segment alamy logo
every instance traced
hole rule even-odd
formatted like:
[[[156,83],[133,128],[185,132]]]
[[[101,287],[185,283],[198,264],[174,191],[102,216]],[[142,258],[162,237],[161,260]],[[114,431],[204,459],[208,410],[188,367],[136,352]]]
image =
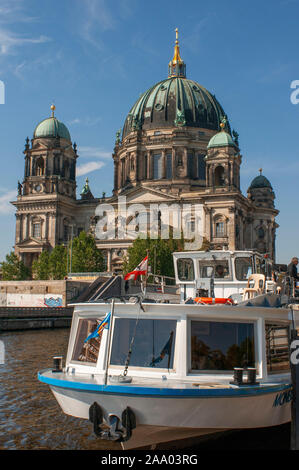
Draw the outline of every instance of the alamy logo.
[[[96,209],[95,214],[96,219],[95,234],[97,239],[105,240],[147,238],[156,239],[160,237],[162,239],[179,239],[183,236],[185,240],[185,250],[200,249],[203,239],[203,222],[204,216],[202,204],[169,204],[163,203],[157,204],[151,204],[147,208],[143,204],[137,203],[128,205],[125,196],[119,196],[116,204],[112,205],[108,203],[99,204]]]
[[[5,104],[5,87],[4,82],[0,80],[0,104]]]
[[[293,80],[291,83],[290,88],[294,89],[295,90],[291,93],[290,98],[291,103],[295,105],[299,103],[299,80]]]
[[[3,341],[0,340],[0,365],[5,363],[5,349]]]

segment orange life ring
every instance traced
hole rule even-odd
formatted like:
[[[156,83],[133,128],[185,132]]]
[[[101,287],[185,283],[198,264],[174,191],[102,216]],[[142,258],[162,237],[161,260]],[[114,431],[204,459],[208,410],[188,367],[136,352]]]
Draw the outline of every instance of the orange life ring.
[[[220,298],[202,297],[197,297],[194,299],[196,303],[203,304],[209,304],[207,305],[216,304],[227,304],[232,305],[233,303],[233,301],[231,299],[227,298]]]

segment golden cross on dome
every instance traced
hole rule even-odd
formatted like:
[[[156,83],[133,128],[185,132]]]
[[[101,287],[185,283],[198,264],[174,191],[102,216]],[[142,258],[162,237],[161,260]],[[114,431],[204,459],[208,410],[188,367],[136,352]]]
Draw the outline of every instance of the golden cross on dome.
[[[54,112],[56,108],[54,104],[52,104],[50,108],[51,108],[52,113],[52,117],[54,117]]]
[[[262,168],[259,169],[260,175],[262,174]]]

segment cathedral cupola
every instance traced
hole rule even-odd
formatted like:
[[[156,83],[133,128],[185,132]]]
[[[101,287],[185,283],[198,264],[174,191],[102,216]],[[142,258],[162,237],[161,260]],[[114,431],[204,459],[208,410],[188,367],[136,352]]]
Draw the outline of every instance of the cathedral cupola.
[[[65,124],[60,121],[55,117],[54,113],[55,109],[55,105],[51,105],[51,110],[52,112],[50,117],[45,119],[38,124],[35,129],[33,136],[33,138],[50,138],[55,137],[55,138],[59,137],[69,141],[71,141],[71,137],[69,132]]]
[[[67,128],[62,122],[57,119],[54,113],[55,109],[55,105],[51,105],[51,116],[45,119],[38,124],[34,131],[30,147],[28,138],[27,138],[24,152],[25,156],[25,172],[23,186],[23,196],[37,193],[42,194],[59,193],[72,198],[76,197],[75,193],[76,185],[76,160],[78,156],[75,144],[71,146],[71,137]]]
[[[260,207],[274,208],[274,204],[275,194],[273,190],[272,186],[270,182],[262,173],[262,168],[259,169],[260,174],[253,179],[247,191],[249,199],[253,202],[255,206]]]
[[[234,142],[229,132],[227,132],[227,117],[222,117],[220,124],[221,131],[214,135],[210,140],[207,146],[206,165],[206,174],[207,186],[217,191],[221,190],[231,190],[235,189],[240,190],[240,172],[241,156],[235,141]]]

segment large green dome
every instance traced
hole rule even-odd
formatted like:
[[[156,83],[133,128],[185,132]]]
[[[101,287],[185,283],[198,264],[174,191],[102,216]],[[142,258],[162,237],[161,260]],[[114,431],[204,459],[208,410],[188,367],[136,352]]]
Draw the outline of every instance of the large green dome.
[[[143,129],[171,128],[175,126],[187,126],[220,131],[220,121],[225,115],[223,108],[214,96],[207,90],[195,81],[176,76],[172,76],[156,84],[140,96],[130,111],[126,119],[123,130],[123,137],[126,137],[132,130]],[[230,127],[228,122],[226,128],[230,133]]]
[[[38,124],[35,128],[33,138],[37,138],[60,137],[65,139],[71,141],[71,137],[69,132],[66,126],[54,116],[54,111],[51,117],[45,119]]]

